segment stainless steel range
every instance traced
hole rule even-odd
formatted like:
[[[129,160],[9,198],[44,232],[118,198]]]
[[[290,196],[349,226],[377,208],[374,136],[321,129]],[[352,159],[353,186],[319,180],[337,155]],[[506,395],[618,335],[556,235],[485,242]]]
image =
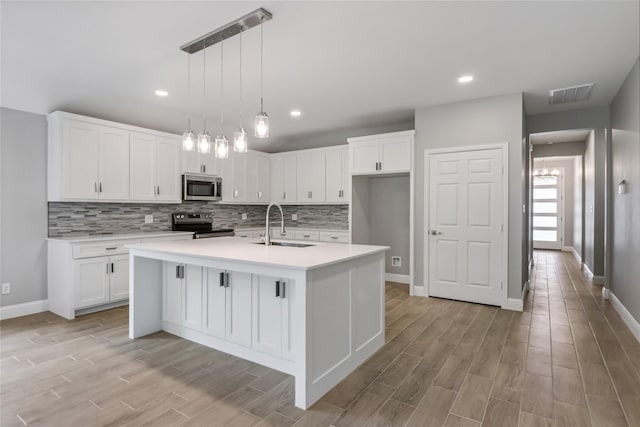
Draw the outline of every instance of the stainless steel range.
[[[172,216],[172,227],[173,231],[190,231],[194,232],[194,239],[211,238],[216,237],[231,236],[235,236],[234,229],[229,228],[217,229],[213,229],[213,218],[211,214],[199,213],[195,214],[185,213],[174,213]]]

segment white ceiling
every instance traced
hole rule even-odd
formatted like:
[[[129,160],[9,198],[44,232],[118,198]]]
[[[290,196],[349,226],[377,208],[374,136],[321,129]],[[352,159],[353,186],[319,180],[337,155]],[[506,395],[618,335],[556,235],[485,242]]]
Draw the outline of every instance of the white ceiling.
[[[252,148],[273,152],[285,142],[299,141],[300,148],[305,148],[305,136],[328,130],[380,126],[411,120],[416,108],[500,94],[524,92],[527,115],[609,104],[639,54],[639,2],[348,2],[13,2],[1,1],[2,106],[44,114],[59,109],[182,134],[188,113],[194,114],[194,131],[201,130],[200,112],[206,107],[212,133],[217,133],[219,112],[219,44],[207,50],[209,96],[205,104],[201,93],[202,53],[192,57],[192,99],[186,97],[186,56],[178,46],[262,6],[275,16],[264,25],[265,48],[265,108],[271,119],[272,137],[264,142],[251,138]],[[259,108],[259,30],[255,27],[244,35],[244,103],[245,127],[252,132],[253,117]],[[225,43],[225,117],[230,135],[239,118],[238,40],[237,36]],[[581,104],[549,106],[548,90],[590,82],[596,83],[589,101]],[[476,76],[472,84],[459,85],[456,77],[466,73]],[[171,95],[160,99],[153,94],[156,88],[166,88]],[[297,107],[304,115],[295,120],[287,113]]]
[[[532,145],[537,145],[562,143],[577,142],[584,142],[591,131],[590,129],[578,129],[572,130],[555,131],[532,134],[528,137]]]

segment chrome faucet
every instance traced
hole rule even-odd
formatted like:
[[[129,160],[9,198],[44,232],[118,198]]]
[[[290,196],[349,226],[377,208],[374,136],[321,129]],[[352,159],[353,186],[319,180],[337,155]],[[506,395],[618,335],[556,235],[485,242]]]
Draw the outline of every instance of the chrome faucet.
[[[269,214],[271,207],[275,205],[280,210],[281,216],[281,232],[280,230],[281,235],[285,235],[284,216],[283,211],[281,207],[278,203],[273,202],[268,205],[266,215],[265,239],[264,243],[266,247],[271,245],[269,225]]]

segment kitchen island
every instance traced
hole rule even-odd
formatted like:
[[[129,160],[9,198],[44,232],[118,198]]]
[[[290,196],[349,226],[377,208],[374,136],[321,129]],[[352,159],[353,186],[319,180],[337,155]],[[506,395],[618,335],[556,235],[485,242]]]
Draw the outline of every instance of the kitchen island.
[[[211,239],[152,243],[129,246],[130,266],[130,307],[129,334],[131,338],[137,338],[162,330],[215,349],[295,376],[295,405],[303,410],[310,406],[380,348],[384,343],[384,292],[385,252],[389,247],[313,242],[306,246],[295,241],[296,246],[266,246],[257,241],[231,237]]]

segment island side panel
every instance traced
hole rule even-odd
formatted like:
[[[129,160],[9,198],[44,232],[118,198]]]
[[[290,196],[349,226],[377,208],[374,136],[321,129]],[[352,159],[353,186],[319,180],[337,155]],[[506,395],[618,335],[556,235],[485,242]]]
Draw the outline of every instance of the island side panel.
[[[309,407],[384,345],[384,252],[381,252],[312,271],[309,275],[307,286],[307,372],[306,405],[298,407]]]
[[[163,303],[162,298],[163,262],[159,260],[137,256],[130,252],[129,291],[129,337],[133,339],[163,330],[162,317],[162,313]]]

